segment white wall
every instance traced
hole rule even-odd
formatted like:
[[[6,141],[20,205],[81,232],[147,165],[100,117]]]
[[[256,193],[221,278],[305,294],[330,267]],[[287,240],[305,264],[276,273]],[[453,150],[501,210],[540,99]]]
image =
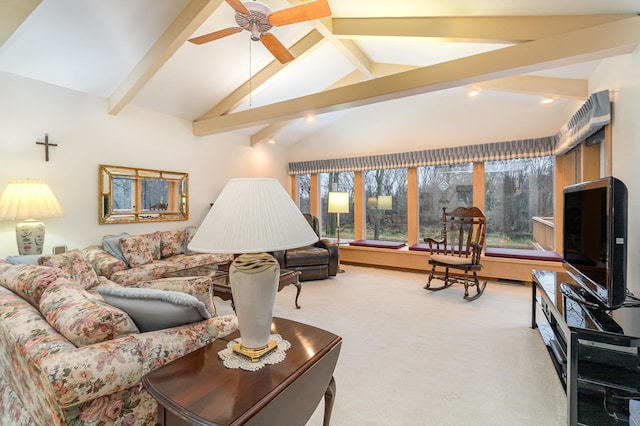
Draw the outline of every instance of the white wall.
[[[457,88],[349,110],[340,120],[320,131],[314,133],[290,148],[289,161],[298,161],[413,151],[542,137],[554,135],[585,101],[560,99],[554,104],[542,105],[540,96],[534,96],[485,90],[477,97],[469,97],[465,88]]]
[[[275,177],[287,188],[289,184],[286,169],[286,148],[265,144],[251,148],[247,137],[229,134],[206,137],[196,137],[192,135],[190,122],[128,105],[116,116],[107,114],[107,100],[16,76],[0,71],[0,192],[10,180],[43,180],[47,182],[65,210],[65,217],[45,220],[46,234],[44,253],[50,253],[54,245],[66,244],[71,249],[98,243],[102,235],[126,231],[132,234],[199,224],[227,180],[234,177]],[[190,208],[188,221],[102,225],[98,224],[98,164],[116,165],[184,172],[189,174]],[[4,221],[0,223],[0,258],[16,254],[15,222]],[[45,132],[49,134],[50,142],[59,144],[50,148],[50,161],[45,163],[43,147],[35,144],[36,140],[43,140]]]
[[[612,91],[612,104],[613,175],[621,180],[626,184],[629,196],[628,217],[627,288],[640,297],[640,217],[637,213],[640,209],[640,175],[638,171],[640,164],[640,46],[632,54],[614,58],[603,61],[590,80],[590,90],[593,92],[605,89]]]

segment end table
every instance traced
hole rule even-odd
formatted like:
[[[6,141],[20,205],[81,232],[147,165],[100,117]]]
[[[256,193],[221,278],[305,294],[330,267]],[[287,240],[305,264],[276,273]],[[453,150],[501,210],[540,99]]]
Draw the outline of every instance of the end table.
[[[281,318],[273,318],[272,330],[290,342],[291,346],[282,362],[266,366],[254,372],[225,368],[217,353],[227,347],[227,342],[239,337],[239,332],[234,333],[159,368],[143,376],[143,385],[158,403],[157,423],[162,426],[189,425],[227,426],[244,425],[274,426],[281,425],[304,426],[323,397],[325,401],[324,425],[329,425],[335,391],[334,371],[341,347],[342,340],[339,336],[312,326]]]

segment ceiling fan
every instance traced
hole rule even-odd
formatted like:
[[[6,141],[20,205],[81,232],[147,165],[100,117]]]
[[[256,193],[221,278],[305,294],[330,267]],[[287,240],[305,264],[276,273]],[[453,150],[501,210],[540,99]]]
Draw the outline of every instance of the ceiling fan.
[[[316,0],[273,12],[265,5],[256,1],[224,0],[236,11],[235,20],[238,26],[227,28],[189,39],[191,43],[202,44],[215,40],[246,30],[251,33],[251,40],[260,41],[271,53],[277,59],[283,64],[293,60],[293,56],[275,36],[268,31],[273,27],[285,25],[322,18],[330,15],[331,11],[327,0]]]

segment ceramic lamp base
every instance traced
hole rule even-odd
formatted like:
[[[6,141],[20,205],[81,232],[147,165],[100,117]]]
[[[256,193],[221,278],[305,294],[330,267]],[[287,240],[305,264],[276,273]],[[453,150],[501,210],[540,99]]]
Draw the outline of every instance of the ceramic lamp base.
[[[43,222],[31,220],[19,223],[16,227],[16,237],[19,255],[33,255],[42,254],[45,234],[45,226]]]
[[[240,353],[255,362],[259,361],[261,357],[278,346],[271,339],[272,314],[279,281],[279,265],[273,257],[265,253],[243,254],[236,258],[229,268],[229,279],[242,343],[234,347],[234,352]]]

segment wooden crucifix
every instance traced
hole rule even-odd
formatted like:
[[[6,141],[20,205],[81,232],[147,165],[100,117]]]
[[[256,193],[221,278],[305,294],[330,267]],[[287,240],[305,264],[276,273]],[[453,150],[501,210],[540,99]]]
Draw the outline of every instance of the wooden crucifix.
[[[45,149],[45,159],[48,163],[49,159],[49,146],[53,146],[55,147],[59,146],[57,144],[49,143],[48,133],[45,133],[45,141],[43,142],[36,141],[36,144],[43,145],[44,145]]]

